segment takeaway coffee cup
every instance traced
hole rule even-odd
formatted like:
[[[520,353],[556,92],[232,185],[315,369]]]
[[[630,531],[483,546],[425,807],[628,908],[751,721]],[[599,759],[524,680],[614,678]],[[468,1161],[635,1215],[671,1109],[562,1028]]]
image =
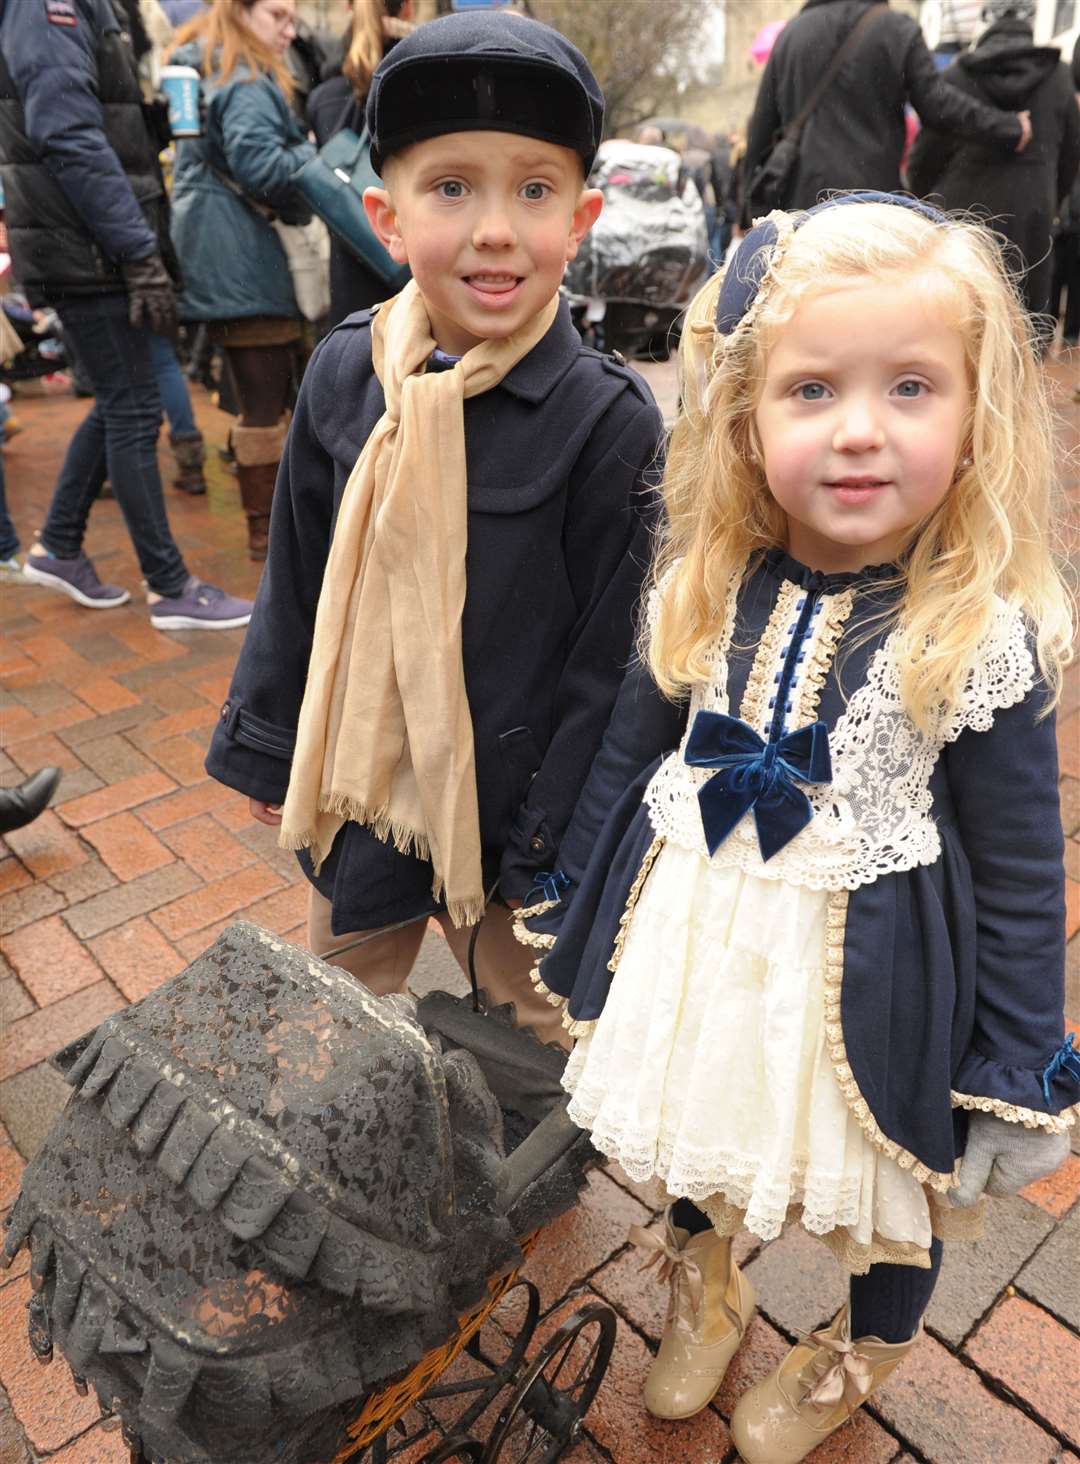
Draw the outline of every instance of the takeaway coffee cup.
[[[160,85],[169,105],[169,121],[173,136],[177,138],[200,136],[202,130],[199,113],[199,95],[200,77],[198,71],[192,67],[181,65],[168,65],[162,68],[160,75]]]

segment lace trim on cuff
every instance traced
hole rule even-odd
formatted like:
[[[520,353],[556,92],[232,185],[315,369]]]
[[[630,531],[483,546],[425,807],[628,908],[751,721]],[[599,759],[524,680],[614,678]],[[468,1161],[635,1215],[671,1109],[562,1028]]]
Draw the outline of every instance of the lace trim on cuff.
[[[887,1137],[878,1124],[860,1090],[848,1060],[843,1034],[841,1012],[841,995],[844,967],[844,942],[849,892],[841,890],[829,893],[826,919],[825,988],[824,998],[826,1039],[836,1078],[850,1109],[862,1131],[873,1145],[903,1169],[910,1170],[918,1181],[943,1192],[955,1184],[959,1165],[950,1172],[933,1171],[908,1150]]]
[[[520,944],[537,949],[548,950],[554,947],[557,938],[554,934],[534,933],[525,926],[524,921],[544,914],[560,905],[560,900],[547,900],[528,906],[524,906],[513,911],[512,920],[513,934]]]
[[[1011,1123],[1021,1124],[1030,1129],[1041,1128],[1053,1133],[1066,1133],[1080,1118],[1080,1102],[1065,1108],[1057,1115],[1009,1103],[1003,1100],[983,1095],[964,1094],[953,1091],[951,1097],[954,1108],[990,1113]]]

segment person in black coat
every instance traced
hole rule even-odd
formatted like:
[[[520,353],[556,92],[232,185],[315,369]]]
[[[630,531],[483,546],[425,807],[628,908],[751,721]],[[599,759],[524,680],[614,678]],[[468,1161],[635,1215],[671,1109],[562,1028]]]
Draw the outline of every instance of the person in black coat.
[[[1034,0],[987,0],[981,15],[991,22],[972,50],[960,55],[943,74],[947,83],[966,95],[1007,109],[1031,111],[1033,142],[1022,154],[1006,155],[975,140],[962,140],[925,126],[912,147],[908,168],[910,187],[921,196],[932,196],[947,209],[973,209],[989,215],[989,222],[1015,247],[1014,265],[1023,268],[1022,289],[1029,313],[1038,317],[1050,310],[1053,223],[1061,203],[1067,197],[1080,164],[1080,117],[1072,77],[1057,48],[1033,44]]]
[[[379,61],[411,30],[412,0],[353,0],[353,20],[338,57],[327,59],[323,80],[309,95],[305,118],[320,148],[345,127],[361,134],[364,127],[364,109],[372,74]],[[337,324],[349,314],[371,306],[386,298],[389,292],[383,280],[357,258],[331,232],[329,325]]]
[[[494,1001],[514,1000],[519,1016],[546,1037],[561,1037],[560,1018],[528,981],[529,953],[513,938],[508,907],[554,878],[561,840],[607,722],[634,639],[634,622],[656,509],[653,471],[662,440],[662,419],[648,388],[622,361],[585,348],[557,291],[565,246],[556,214],[559,243],[532,272],[547,290],[551,324],[494,386],[463,399],[465,547],[459,657],[471,721],[482,893],[490,892],[475,948],[480,977]],[[320,593],[343,507],[354,509],[358,490],[354,469],[388,405],[372,351],[398,309],[437,311],[414,280],[393,303],[351,315],[320,343],[304,375],[275,496],[268,557],[250,629],[210,747],[206,768],[214,778],[249,795],[254,817],[271,824],[289,789],[313,644],[318,650]],[[585,211],[600,200],[584,185],[602,130],[602,97],[583,57],[560,36],[537,22],[460,14],[419,27],[379,69],[368,111],[380,169],[451,134],[468,143],[479,127],[489,151],[519,148],[522,133],[544,159],[561,146],[554,163],[515,162],[487,195],[498,229],[476,222],[469,249],[483,250],[492,272],[522,261],[512,221],[523,230],[531,171],[541,188],[567,187]],[[314,889],[308,906],[312,949],[346,966],[380,994],[400,988],[419,949],[427,915],[439,918],[454,955],[464,966],[471,957],[469,924],[455,924],[443,891],[433,894],[433,863],[357,817],[345,821],[316,872],[307,852],[300,857]],[[466,306],[453,290],[446,308],[452,328],[416,376],[469,369],[456,363],[490,338],[454,324]],[[435,58],[446,70],[420,110],[413,107],[412,83]],[[453,269],[424,262],[422,278],[438,293]],[[460,186],[483,188],[482,166],[473,160]],[[477,319],[498,345],[510,321]],[[354,941],[353,932],[376,933],[381,946]],[[558,144],[536,136],[550,119]],[[425,256],[407,244],[419,277]],[[428,640],[438,647],[441,627],[431,623]],[[391,620],[394,654],[405,654]],[[539,121],[544,99],[559,103]],[[449,418],[449,450],[458,424]]]
[[[1003,157],[1026,146],[1031,127],[1013,112],[1003,112],[948,86],[939,74],[915,19],[886,9],[867,26],[804,126],[799,157],[784,208],[811,208],[822,192],[840,190],[898,191],[905,136],[904,106],[909,101],[925,124],[983,142]],[[875,0],[807,0],[801,11],[781,31],[764,70],[749,128],[744,173],[747,184],[770,149],[775,134],[795,119],[848,34]]]

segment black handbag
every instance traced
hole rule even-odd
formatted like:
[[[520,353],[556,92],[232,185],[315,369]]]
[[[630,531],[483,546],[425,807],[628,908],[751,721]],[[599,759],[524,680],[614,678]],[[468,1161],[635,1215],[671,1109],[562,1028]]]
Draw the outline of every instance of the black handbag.
[[[363,206],[363,191],[370,186],[381,186],[381,181],[370,162],[370,139],[366,128],[360,135],[348,127],[335,133],[292,179],[293,185],[338,240],[383,283],[391,295],[400,290],[410,277],[409,267],[395,262],[372,229]]]
[[[865,11],[847,34],[822,77],[793,121],[775,134],[769,150],[757,165],[748,181],[746,195],[751,219],[767,214],[774,208],[786,208],[799,155],[801,134],[807,121],[858,40],[877,18],[888,10],[888,4],[877,4]]]

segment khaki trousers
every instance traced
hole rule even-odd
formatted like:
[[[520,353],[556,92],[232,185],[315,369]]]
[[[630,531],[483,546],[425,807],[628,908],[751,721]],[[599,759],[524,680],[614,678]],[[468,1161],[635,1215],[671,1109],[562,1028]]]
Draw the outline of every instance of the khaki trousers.
[[[496,904],[489,905],[479,927],[474,954],[478,984],[493,1006],[512,1001],[516,1009],[518,1025],[532,1027],[542,1042],[557,1042],[567,1050],[573,1044],[561,1021],[561,1009],[552,1006],[533,986],[529,974],[539,953],[519,943],[513,933],[511,910]],[[362,936],[373,937],[329,959],[358,978],[377,996],[404,991],[428,926],[423,918],[395,930],[332,934],[331,929],[331,903],[312,886],[309,891],[308,936],[310,949],[319,956]],[[456,929],[445,911],[432,917],[439,922],[453,956],[467,977],[468,973],[468,948],[472,927]]]

